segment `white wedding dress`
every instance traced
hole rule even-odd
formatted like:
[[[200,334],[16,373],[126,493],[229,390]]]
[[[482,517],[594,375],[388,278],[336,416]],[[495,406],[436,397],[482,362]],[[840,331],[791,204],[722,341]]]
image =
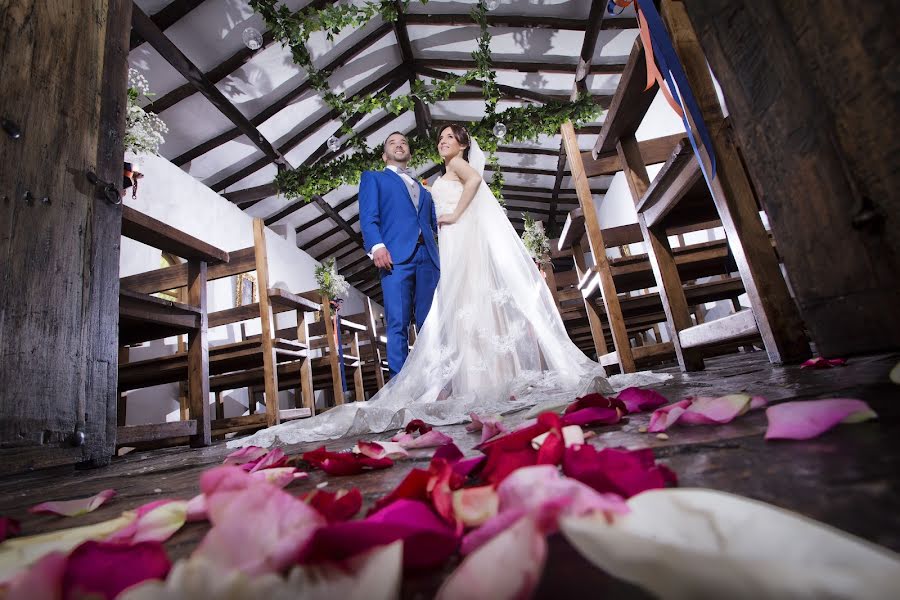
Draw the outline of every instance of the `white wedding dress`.
[[[586,357],[570,340],[547,285],[498,202],[484,182],[457,223],[442,227],[438,236],[441,274],[432,307],[402,370],[369,401],[343,404],[315,417],[278,425],[228,443],[229,447],[318,441],[398,429],[414,418],[433,425],[449,425],[468,421],[470,411],[480,415],[501,414],[537,405],[560,406],[590,392],[613,393],[602,366]],[[452,213],[461,197],[462,183],[440,177],[431,190],[438,215]],[[612,377],[616,389],[657,383],[670,377],[649,372]],[[469,162],[480,173],[484,173],[484,155],[473,140]]]

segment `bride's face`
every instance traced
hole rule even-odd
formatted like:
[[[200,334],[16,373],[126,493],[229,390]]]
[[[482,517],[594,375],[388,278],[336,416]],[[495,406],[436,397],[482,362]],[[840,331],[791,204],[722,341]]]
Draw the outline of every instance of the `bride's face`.
[[[453,132],[452,128],[448,127],[441,132],[438,144],[438,150],[441,157],[446,163],[457,155],[463,152],[466,147],[460,144]]]

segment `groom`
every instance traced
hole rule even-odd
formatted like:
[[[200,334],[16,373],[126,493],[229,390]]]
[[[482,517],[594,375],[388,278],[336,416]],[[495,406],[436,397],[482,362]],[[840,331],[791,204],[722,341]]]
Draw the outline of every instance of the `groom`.
[[[386,320],[388,365],[392,378],[400,371],[408,355],[408,329],[414,312],[417,329],[421,329],[430,308],[439,277],[439,257],[435,234],[437,228],[434,204],[431,195],[416,179],[407,166],[411,156],[408,141],[403,133],[394,132],[384,141],[382,157],[387,167],[382,171],[366,171],[362,173],[359,190],[360,224],[366,251],[379,269]]]

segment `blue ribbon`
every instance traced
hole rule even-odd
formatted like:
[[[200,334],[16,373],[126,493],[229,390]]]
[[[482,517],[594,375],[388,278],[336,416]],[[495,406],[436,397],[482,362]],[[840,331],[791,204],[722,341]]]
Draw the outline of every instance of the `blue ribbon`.
[[[655,7],[654,2],[650,0],[640,4],[640,8],[646,18],[652,41],[654,54],[659,62],[660,69],[676,101],[682,108],[684,125],[696,157],[708,186],[712,192],[712,181],[716,173],[716,161],[710,136],[703,120],[699,105],[694,97],[686,76],[660,16]],[[699,153],[698,144],[687,116],[688,112],[693,118],[700,141],[707,150],[710,161],[710,172],[708,173]]]

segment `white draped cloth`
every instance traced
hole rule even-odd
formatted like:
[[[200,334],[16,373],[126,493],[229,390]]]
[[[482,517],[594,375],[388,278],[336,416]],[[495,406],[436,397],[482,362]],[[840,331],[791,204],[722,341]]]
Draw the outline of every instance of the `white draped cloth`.
[[[343,404],[317,416],[264,429],[251,436],[229,442],[230,447],[249,445],[269,446],[278,441],[285,443],[311,442],[397,429],[416,418],[436,426],[468,422],[470,413],[503,414],[538,405],[558,406],[593,391],[610,394],[613,390],[601,366],[584,355],[569,339],[551,292],[524,245],[488,186],[483,181],[473,200],[456,223],[443,226],[438,234],[441,275],[430,311],[401,372],[368,401]],[[453,213],[462,195],[462,183],[440,177],[431,188],[438,215]],[[615,376],[615,388],[655,384],[669,377],[650,373]],[[469,163],[482,174],[486,159],[473,138]]]

